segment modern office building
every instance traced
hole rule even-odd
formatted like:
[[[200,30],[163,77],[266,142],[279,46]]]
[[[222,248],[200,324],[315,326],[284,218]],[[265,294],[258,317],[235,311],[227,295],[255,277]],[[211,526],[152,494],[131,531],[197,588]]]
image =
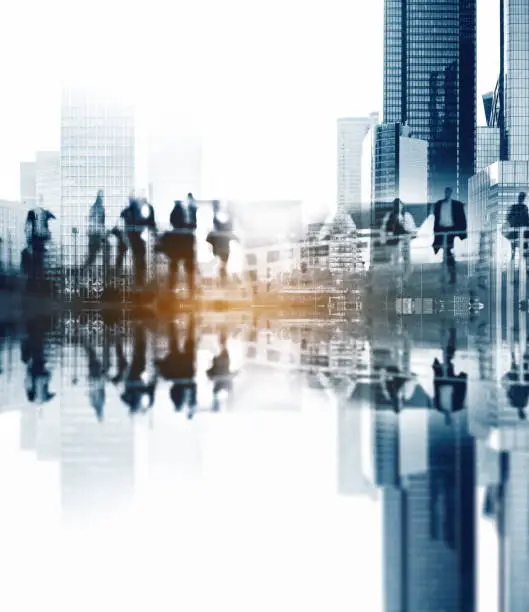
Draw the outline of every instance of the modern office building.
[[[529,4],[524,0],[500,0],[500,23],[504,26],[500,38],[501,65],[505,73],[499,77],[503,80],[506,137],[507,145],[508,159],[514,161],[529,160],[529,107],[527,103],[527,82],[529,78]]]
[[[373,188],[372,227],[379,228],[384,215],[391,210],[393,199],[400,198],[406,205],[408,211],[412,213],[418,226],[426,218],[428,198],[428,142],[412,136],[410,129],[399,123],[385,123],[377,127],[375,147]]]
[[[42,196],[42,201],[45,208],[58,215],[61,207],[61,186],[60,153],[57,151],[41,151],[36,153],[36,192],[38,201]]]
[[[420,2],[405,0],[385,0],[384,94],[383,123],[402,123],[410,126],[414,136],[428,142],[428,162],[429,202],[441,198],[447,184],[453,187],[458,198],[466,201],[468,179],[474,174],[476,110],[476,0],[424,0]]]
[[[368,212],[362,206],[362,181],[363,177],[362,166],[364,141],[369,131],[378,121],[378,113],[373,113],[367,117],[358,117],[340,118],[337,122],[337,156],[338,166],[337,170],[338,200],[338,205],[343,207],[345,211],[352,215],[357,225],[361,226],[368,222]]]
[[[476,173],[479,172],[500,159],[500,127],[478,126],[476,133]]]
[[[79,268],[87,257],[88,241],[88,213],[99,189],[103,189],[107,229],[111,228],[117,223],[121,211],[126,205],[135,180],[135,130],[133,109],[103,94],[76,89],[63,90],[61,122],[61,207],[60,214],[63,263],[69,268],[74,265]],[[88,294],[95,285],[88,270],[76,287],[83,286]],[[103,265],[100,258],[98,265]]]
[[[36,161],[20,162],[20,201],[23,205],[24,209],[27,210],[36,204],[36,171]]]

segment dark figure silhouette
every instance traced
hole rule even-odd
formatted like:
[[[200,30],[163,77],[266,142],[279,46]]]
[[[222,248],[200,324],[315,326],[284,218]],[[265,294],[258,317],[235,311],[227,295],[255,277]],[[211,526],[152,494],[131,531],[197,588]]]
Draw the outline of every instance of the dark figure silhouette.
[[[88,256],[84,267],[87,268],[91,266],[95,263],[98,253],[103,250],[103,264],[105,272],[108,268],[109,258],[109,252],[108,243],[106,238],[105,225],[105,210],[103,202],[103,191],[99,189],[95,202],[91,205],[89,216],[88,247]]]
[[[526,409],[529,402],[529,352],[525,351],[522,362],[522,368],[517,364],[514,352],[511,355],[511,363],[510,370],[503,378],[503,382],[506,388],[506,394],[511,406],[516,409],[521,420],[526,420]]]
[[[166,380],[173,382],[170,392],[170,396],[176,411],[181,411],[187,403],[188,410],[188,418],[192,418],[197,407],[197,388],[195,380],[196,370],[195,364],[196,354],[195,323],[193,315],[189,315],[185,341],[180,348],[178,328],[175,322],[171,323],[169,327],[169,352],[164,358],[157,361],[158,373]]]
[[[523,240],[523,254],[526,260],[528,256],[529,222],[529,210],[525,202],[526,196],[526,192],[520,192],[518,196],[518,203],[512,205],[506,217],[506,223],[507,227],[504,230],[504,234],[511,244],[511,260],[515,259],[516,248],[520,248],[520,236]],[[528,228],[528,231],[524,231],[522,237],[520,229]]]
[[[230,241],[234,239],[233,228],[233,222],[228,212],[220,210],[220,201],[213,201],[213,229],[208,235],[206,241],[211,244],[213,251],[213,255],[219,259],[220,265],[220,281],[222,285],[226,285],[227,281],[227,266],[230,254]]]
[[[124,379],[124,384],[125,388],[121,398],[123,402],[129,406],[130,412],[132,414],[140,412],[144,412],[151,408],[154,402],[156,383],[155,379],[145,382],[143,376],[146,370],[146,337],[145,328],[140,323],[134,326],[134,340],[133,355],[130,367]],[[120,358],[124,359],[123,353]]]
[[[443,265],[449,273],[450,284],[456,284],[456,261],[453,253],[454,241],[457,236],[462,240],[467,239],[467,221],[463,203],[452,199],[452,189],[448,187],[445,190],[445,198],[435,203],[433,208],[434,220],[434,236],[433,249],[435,254],[443,248]]]
[[[48,402],[55,397],[55,393],[50,392],[49,387],[51,379],[51,372],[46,368],[45,345],[45,322],[41,319],[29,321],[27,325],[27,334],[22,343],[21,350],[22,361],[26,364],[25,388],[27,397],[30,402],[38,404],[43,404]]]
[[[176,289],[178,284],[179,265],[182,261],[186,272],[189,296],[192,300],[195,295],[195,233],[197,226],[197,207],[192,194],[188,194],[186,203],[176,200],[170,216],[170,223],[173,229],[163,235],[156,250],[165,254],[170,259],[170,272],[169,285],[172,290]]]
[[[456,350],[456,341],[455,328],[449,329],[449,338],[443,350],[443,361],[442,364],[436,357],[432,365],[434,377],[434,408],[445,415],[447,422],[450,422],[451,414],[464,409],[467,390],[467,374],[463,372],[456,376],[453,364],[453,360]]]
[[[106,376],[108,369],[108,356],[107,343],[105,338],[105,356],[102,362],[99,360],[93,347],[89,344],[84,347],[88,357],[88,370],[89,396],[90,404],[94,410],[99,421],[103,419],[106,394],[105,390]]]
[[[213,402],[212,411],[218,411],[220,406],[219,399],[219,395],[223,390],[230,394],[233,389],[233,380],[234,374],[230,369],[230,358],[227,346],[227,333],[224,327],[220,333],[220,352],[213,358],[212,365],[207,372],[208,378],[213,381]]]
[[[119,276],[122,272],[124,259],[129,246],[132,252],[134,263],[134,282],[135,288],[141,288],[145,286],[146,272],[146,244],[142,234],[146,228],[156,234],[156,226],[153,206],[145,200],[139,201],[133,194],[129,199],[129,204],[122,212],[120,216],[124,225],[124,230],[120,230],[116,228],[111,232],[118,238],[118,251],[116,263],[116,272]]]
[[[28,290],[38,292],[44,290],[45,276],[44,264],[47,244],[51,239],[51,233],[49,227],[49,221],[56,218],[52,213],[42,207],[42,196],[40,199],[39,206],[29,211],[26,218],[26,239],[27,245],[22,254],[22,267],[28,278]]]

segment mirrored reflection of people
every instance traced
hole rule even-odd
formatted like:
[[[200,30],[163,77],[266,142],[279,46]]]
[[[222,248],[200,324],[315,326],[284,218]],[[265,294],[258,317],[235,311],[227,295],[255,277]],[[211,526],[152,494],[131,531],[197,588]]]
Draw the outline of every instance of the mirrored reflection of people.
[[[381,387],[383,396],[390,402],[394,412],[399,413],[402,409],[406,401],[412,397],[415,391],[416,385],[413,375],[408,375],[403,372],[396,366],[390,365],[382,372]]]
[[[447,272],[449,276],[449,284],[456,284],[456,261],[453,252],[455,238],[458,237],[462,240],[467,239],[467,222],[466,215],[463,203],[452,198],[452,189],[448,186],[445,190],[445,197],[434,204],[433,210],[434,218],[434,241],[432,246],[435,254],[437,254],[439,250],[443,249],[443,273]]]
[[[213,255],[218,258],[220,265],[219,270],[220,282],[222,286],[226,286],[228,278],[227,267],[230,254],[230,241],[234,239],[233,228],[233,221],[227,209],[221,209],[220,201],[213,201],[213,229],[209,233],[206,240],[212,247]]]
[[[49,221],[57,218],[48,210],[44,209],[43,204],[43,196],[39,197],[39,205],[29,211],[26,218],[25,230],[27,247],[22,253],[22,261],[23,271],[27,274],[28,282],[28,290],[40,292],[44,291],[45,281],[45,263],[46,247],[51,239],[51,232],[49,228]]]
[[[518,415],[521,420],[525,420],[527,416],[526,411],[529,400],[529,353],[527,346],[523,357],[521,367],[517,362],[514,350],[511,354],[511,360],[510,369],[503,378],[503,383],[510,405],[518,411]]]
[[[128,406],[131,414],[149,411],[154,402],[156,383],[156,378],[147,376],[146,359],[146,355],[147,347],[145,327],[141,324],[134,325],[134,339],[133,354],[129,369],[124,378],[124,391],[121,396],[122,401]]]
[[[413,216],[405,209],[404,205],[400,199],[396,198],[393,202],[393,207],[391,211],[386,214],[382,221],[381,228],[381,243],[393,247],[391,263],[395,265],[403,264],[405,278],[411,274],[410,247],[411,239],[416,235],[417,229]]]
[[[103,251],[103,269],[105,273],[108,269],[109,257],[109,250],[105,227],[105,211],[103,199],[103,191],[99,190],[95,201],[90,208],[88,224],[88,255],[84,267],[87,268],[93,266],[100,251]]]
[[[88,377],[89,389],[88,389],[90,405],[94,410],[99,421],[103,419],[106,394],[105,388],[106,378],[106,374],[108,370],[108,360],[104,358],[103,363],[99,360],[93,347],[86,343],[84,347],[88,357]]]
[[[176,411],[181,412],[187,405],[188,413],[188,418],[192,418],[196,410],[197,404],[197,387],[195,379],[196,373],[196,347],[195,324],[194,315],[188,317],[185,339],[182,345],[180,340],[178,327],[176,322],[172,322],[169,327],[169,352],[164,358],[157,361],[158,372],[164,379],[172,382],[170,397]]]
[[[49,387],[51,380],[51,373],[46,366],[45,345],[45,322],[40,319],[29,321],[27,327],[27,333],[22,343],[21,350],[22,361],[26,365],[25,388],[28,401],[38,404],[43,404],[48,402],[55,397],[55,393],[50,392]]]
[[[456,351],[456,335],[455,328],[450,328],[446,344],[443,348],[443,361],[441,362],[435,357],[432,367],[433,371],[434,393],[434,408],[445,415],[447,424],[451,421],[451,415],[454,413],[464,409],[467,390],[467,373],[461,372],[456,377],[453,361]]]
[[[146,237],[144,231],[150,231],[156,235],[156,227],[154,209],[144,198],[141,202],[135,195],[131,194],[128,206],[121,212],[120,219],[123,229],[114,228],[112,232],[118,239],[118,251],[116,263],[116,275],[122,275],[124,261],[128,248],[132,251],[134,266],[134,285],[137,290],[145,287],[146,273]]]
[[[220,398],[223,393],[231,395],[233,388],[233,382],[234,374],[230,368],[230,357],[227,346],[227,330],[223,327],[219,335],[220,351],[213,359],[211,367],[207,371],[208,378],[213,381],[213,403],[212,407],[213,411],[218,411],[220,407]]]
[[[169,284],[171,290],[177,290],[179,279],[179,266],[182,261],[185,270],[189,296],[192,300],[195,296],[195,234],[197,226],[197,206],[191,192],[184,202],[178,200],[174,202],[174,206],[170,216],[170,223],[172,227],[172,231],[165,234],[162,238],[158,250],[166,254],[170,261],[170,271]]]
[[[505,237],[510,241],[511,247],[511,261],[515,260],[516,249],[520,249],[520,238],[523,242],[523,255],[526,261],[528,257],[529,223],[529,210],[525,202],[526,196],[526,192],[520,192],[518,196],[518,202],[512,205],[507,215],[504,230]],[[527,231],[523,231],[525,227]]]

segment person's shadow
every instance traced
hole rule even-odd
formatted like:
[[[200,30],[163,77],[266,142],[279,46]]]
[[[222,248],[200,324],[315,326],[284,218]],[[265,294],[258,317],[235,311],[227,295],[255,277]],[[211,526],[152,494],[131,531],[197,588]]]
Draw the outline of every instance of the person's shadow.
[[[188,412],[188,418],[192,418],[196,410],[197,402],[197,387],[195,379],[196,371],[195,361],[196,355],[195,321],[192,313],[188,318],[185,342],[180,346],[179,330],[175,322],[169,323],[169,352],[164,358],[157,360],[157,371],[166,380],[172,382],[170,397],[176,411],[180,412],[187,404]]]

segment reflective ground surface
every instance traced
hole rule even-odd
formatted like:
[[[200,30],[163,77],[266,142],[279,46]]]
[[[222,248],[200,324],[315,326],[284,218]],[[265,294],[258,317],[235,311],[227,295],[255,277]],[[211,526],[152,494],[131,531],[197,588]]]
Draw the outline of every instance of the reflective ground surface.
[[[452,611],[529,610],[529,430],[524,407],[529,403],[529,351],[524,313],[509,336],[489,325],[486,316],[404,316],[395,321],[271,318],[253,313],[183,315],[173,320],[148,319],[133,321],[120,314],[66,313],[2,325],[0,347],[0,569],[5,579],[0,595],[3,610],[31,610],[47,601],[54,610],[275,610]]]

